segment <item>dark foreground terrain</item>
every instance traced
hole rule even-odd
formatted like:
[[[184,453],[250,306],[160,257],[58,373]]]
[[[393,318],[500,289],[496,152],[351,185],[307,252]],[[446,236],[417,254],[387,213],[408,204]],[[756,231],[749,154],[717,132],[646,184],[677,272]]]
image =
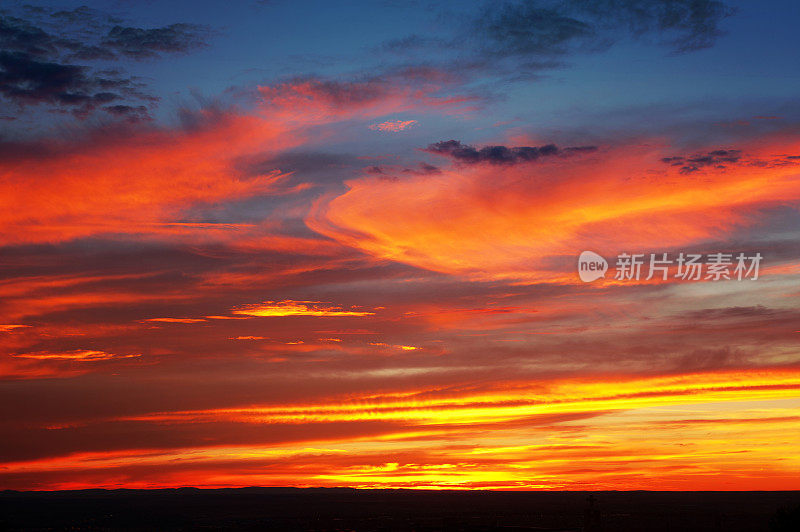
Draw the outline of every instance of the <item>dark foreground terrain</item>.
[[[47,492],[0,492],[0,530],[195,530],[434,531],[443,530],[466,531],[500,530],[577,531],[766,531],[773,530],[800,531],[800,492],[593,492],[497,492],[258,488],[206,490],[185,488],[161,490],[94,490]]]

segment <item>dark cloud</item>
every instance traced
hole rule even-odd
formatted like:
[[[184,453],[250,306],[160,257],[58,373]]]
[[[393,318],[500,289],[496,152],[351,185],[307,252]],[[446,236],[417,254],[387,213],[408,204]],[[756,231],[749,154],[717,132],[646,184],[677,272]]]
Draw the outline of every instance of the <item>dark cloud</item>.
[[[637,38],[654,36],[659,43],[670,47],[674,52],[681,53],[702,49],[712,46],[717,38],[725,33],[720,28],[721,21],[734,14],[735,10],[722,1],[716,0],[645,0],[641,1],[621,0],[573,0],[576,12],[597,20],[599,24],[608,27],[626,26],[631,35]]]
[[[101,105],[125,98],[152,99],[138,92],[137,86],[132,80],[121,78],[112,78],[93,72],[87,67],[39,60],[26,53],[0,51],[0,94],[6,99],[22,105],[45,103],[60,107],[69,107],[76,115],[82,115]]]
[[[534,79],[543,71],[564,67],[570,55],[603,51],[625,39],[663,46],[673,53],[685,53],[711,47],[724,32],[721,27],[724,20],[735,11],[721,0],[510,0],[486,3],[483,9],[465,13],[451,12],[440,16],[450,30],[433,37],[414,34],[385,42],[378,50],[417,59],[427,63],[435,53],[451,54],[455,49],[461,52],[438,67],[442,71],[449,71],[461,76],[474,72],[490,71],[504,75],[504,81],[527,80]],[[453,19],[462,21],[452,26]]]
[[[459,162],[467,164],[489,163],[494,164],[515,164],[536,161],[543,157],[555,156],[557,155],[564,156],[595,151],[596,146],[587,146],[560,148],[552,144],[535,147],[526,147],[486,146],[479,149],[456,140],[448,140],[429,145],[424,151],[435,154],[448,156]]]
[[[106,24],[117,24],[122,23],[122,20],[99,11],[90,8],[86,6],[82,6],[71,10],[64,10],[52,12],[48,12],[46,8],[33,8],[33,12],[37,13],[43,16],[47,16],[58,24],[70,24],[95,30],[103,28]],[[30,11],[33,6],[25,6]]]
[[[205,40],[209,33],[208,28],[199,25],[179,23],[160,28],[148,29],[131,27],[115,26],[110,29],[102,44],[120,54],[137,59],[156,57],[161,53],[184,53],[205,45]]]
[[[104,107],[103,110],[112,115],[123,117],[131,121],[145,120],[149,120],[148,108],[142,105],[136,106],[122,105],[112,105]]]
[[[531,2],[521,4],[507,3],[489,7],[476,22],[476,26],[482,36],[487,37],[491,45],[491,51],[499,55],[562,55],[568,53],[573,46],[587,46],[596,47],[601,43],[598,39],[597,31],[593,25],[564,15],[553,9],[544,9]]]
[[[159,28],[140,28],[121,25],[121,20],[82,6],[72,11],[47,12],[44,8],[24,10],[29,18],[24,19],[0,10],[0,45],[3,49],[50,57],[61,55],[74,59],[117,59],[122,56],[137,59],[150,59],[164,53],[184,53],[206,45],[213,32],[208,27],[194,24],[177,23]]]
[[[745,156],[740,149],[718,149],[704,153],[700,153],[689,156],[674,156],[662,158],[661,161],[672,166],[680,167],[680,173],[687,174],[695,172],[704,168],[711,168],[722,170],[734,165],[762,167],[773,167],[790,165],[800,163],[800,156],[792,155],[778,155],[768,158],[754,158]]]
[[[84,7],[69,11],[53,11],[29,6],[21,9],[19,16],[0,9],[0,95],[6,100],[20,106],[43,104],[60,111],[68,110],[78,116],[85,116],[97,107],[115,116],[124,116],[131,120],[147,117],[146,107],[141,103],[152,104],[157,99],[144,93],[138,81],[118,70],[100,70],[84,63],[95,61],[112,61],[128,58],[138,60],[154,58],[166,53],[184,53],[203,45],[210,32],[206,27],[188,24],[173,24],[162,28],[144,29],[119,25],[119,20],[94,10]]]
[[[722,20],[732,14],[732,10],[722,2],[715,0],[574,0],[557,3],[539,0],[522,1],[489,5],[474,22],[474,30],[481,39],[486,39],[486,51],[497,56],[558,56],[579,51],[592,51],[605,49],[621,38],[627,35],[637,39],[651,40],[669,47],[676,53],[687,52],[709,47],[723,33],[719,26]]]
[[[0,20],[0,47],[4,50],[12,50],[38,56],[43,56],[57,52],[55,39],[41,29],[24,20],[14,17],[2,17]]]
[[[698,154],[688,157],[675,156],[662,158],[662,162],[675,166],[681,166],[680,173],[691,173],[696,171],[703,167],[711,166],[718,169],[724,169],[726,164],[737,163],[741,158],[741,151],[733,149],[719,149],[702,154]]]

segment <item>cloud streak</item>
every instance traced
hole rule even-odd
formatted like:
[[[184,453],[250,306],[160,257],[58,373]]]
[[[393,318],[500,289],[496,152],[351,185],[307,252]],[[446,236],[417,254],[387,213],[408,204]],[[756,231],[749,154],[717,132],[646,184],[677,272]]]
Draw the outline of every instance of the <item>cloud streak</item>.
[[[247,305],[233,310],[233,314],[257,317],[305,316],[325,317],[328,316],[365,316],[374,315],[374,312],[351,310],[346,310],[341,307],[334,306],[324,303],[316,301],[295,301],[285,300],[283,301],[268,301],[261,303],[251,305]]]

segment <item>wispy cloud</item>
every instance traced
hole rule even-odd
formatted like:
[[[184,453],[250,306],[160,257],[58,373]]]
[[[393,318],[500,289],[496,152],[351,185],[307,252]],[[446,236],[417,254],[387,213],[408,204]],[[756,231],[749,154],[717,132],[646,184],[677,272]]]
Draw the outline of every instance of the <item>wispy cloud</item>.
[[[297,316],[317,316],[321,317],[330,316],[365,316],[374,315],[374,312],[355,310],[347,310],[341,307],[331,305],[327,303],[315,301],[299,301],[286,300],[282,301],[268,301],[261,303],[243,306],[235,309],[231,312],[235,314],[258,317]]]
[[[96,350],[76,350],[68,352],[44,352],[22,353],[12,355],[13,357],[39,360],[52,361],[66,361],[89,362],[100,361],[124,358],[133,358],[141,356],[137,354],[128,354],[122,355]]]
[[[411,127],[418,123],[417,120],[408,120],[404,121],[400,120],[393,121],[388,121],[380,123],[373,124],[369,126],[370,129],[375,130],[387,132],[397,132],[402,131]]]

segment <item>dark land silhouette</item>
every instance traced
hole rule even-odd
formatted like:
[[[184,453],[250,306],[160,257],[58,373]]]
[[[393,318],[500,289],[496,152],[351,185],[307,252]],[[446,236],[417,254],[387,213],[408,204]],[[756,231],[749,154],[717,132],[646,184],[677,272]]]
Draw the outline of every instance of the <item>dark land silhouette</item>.
[[[262,488],[216,489],[181,488],[150,490],[89,490],[38,492],[0,491],[0,530],[265,530],[288,531],[490,531],[646,531],[650,532],[723,531],[800,531],[800,492],[526,492],[386,490]]]

